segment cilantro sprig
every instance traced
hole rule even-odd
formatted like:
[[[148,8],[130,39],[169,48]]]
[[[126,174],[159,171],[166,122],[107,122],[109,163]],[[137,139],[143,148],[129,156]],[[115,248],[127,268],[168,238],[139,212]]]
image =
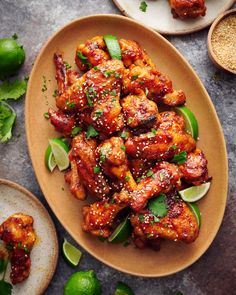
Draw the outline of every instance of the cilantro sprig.
[[[6,252],[4,248],[3,250],[1,244],[0,246],[0,274],[4,273],[3,274],[2,278],[0,281],[0,294],[3,295],[11,295],[12,293],[12,285],[9,283],[5,281],[5,277],[7,268],[9,261],[9,257],[7,251]]]
[[[162,193],[157,197],[152,199],[148,202],[148,207],[150,211],[151,211],[154,216],[159,217],[163,217],[167,215],[168,209],[168,208],[166,200],[166,195]]]
[[[173,163],[181,165],[182,164],[186,162],[187,160],[187,153],[186,151],[182,151],[175,155],[174,156],[172,160]]]
[[[0,142],[3,143],[9,140],[12,136],[12,129],[14,125],[16,118],[16,113],[12,107],[6,102],[10,99],[16,100],[20,98],[25,92],[26,91],[27,83],[26,79],[22,80],[17,79],[11,83],[7,81],[4,81],[0,86]]]

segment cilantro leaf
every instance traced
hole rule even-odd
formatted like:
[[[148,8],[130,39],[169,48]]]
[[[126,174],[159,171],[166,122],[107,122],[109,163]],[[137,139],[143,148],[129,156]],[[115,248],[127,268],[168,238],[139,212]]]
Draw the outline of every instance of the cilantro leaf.
[[[178,164],[182,164],[186,162],[187,160],[187,153],[186,151],[182,151],[175,155],[174,156],[172,160],[173,163]]]
[[[145,12],[146,12],[147,6],[148,6],[146,2],[144,1],[141,2],[139,7],[140,11]]]
[[[12,293],[12,285],[9,283],[2,280],[0,282],[0,294],[3,295],[11,295]]]
[[[24,94],[25,94],[27,86],[27,82],[24,80],[15,80],[15,81],[11,83],[7,81],[5,81],[1,84],[0,89],[0,101],[11,99],[17,100],[19,98]]]
[[[4,102],[0,103],[0,142],[5,142],[9,140],[12,136],[12,130],[14,123],[16,119],[16,114],[13,108],[11,108],[6,102],[2,103]]]
[[[95,130],[93,126],[89,125],[87,130],[86,135],[87,139],[89,139],[91,137],[96,137],[99,133]]]
[[[155,216],[162,217],[166,216],[168,211],[168,207],[166,201],[166,196],[165,194],[161,194],[157,197],[152,199],[148,202],[148,207],[150,210]]]

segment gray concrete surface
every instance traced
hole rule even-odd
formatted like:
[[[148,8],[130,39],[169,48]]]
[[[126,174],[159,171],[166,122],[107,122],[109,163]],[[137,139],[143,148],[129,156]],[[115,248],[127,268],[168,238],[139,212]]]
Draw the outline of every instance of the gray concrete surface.
[[[210,95],[215,106],[223,128],[227,144],[229,165],[229,190],[227,206],[223,222],[220,231],[209,249],[200,260],[184,271],[168,277],[157,279],[148,279],[133,277],[114,270],[99,262],[83,250],[83,258],[76,270],[94,269],[102,283],[104,295],[113,294],[115,285],[119,279],[131,285],[136,295],[174,295],[179,289],[185,295],[212,295],[236,294],[236,254],[235,250],[236,240],[236,187],[235,183],[236,175],[236,165],[235,161],[236,143],[236,77],[226,73],[220,72],[213,66],[208,57],[206,42],[208,29],[187,36],[167,37],[170,41],[186,58],[197,72]],[[27,58],[24,67],[21,72],[22,76],[30,73],[32,64],[42,45],[54,31],[74,18],[95,13],[119,13],[112,1],[108,0],[67,1],[57,0],[48,1],[44,0],[39,1],[27,0],[0,0],[0,38],[10,36],[14,33],[19,34],[19,41],[25,46]],[[37,182],[29,157],[26,142],[24,124],[24,98],[13,104],[17,112],[18,117],[13,139],[6,144],[0,146],[0,177],[9,179],[21,184],[38,196],[49,211],[56,225],[60,245],[64,237],[75,243],[62,227],[47,205]],[[50,295],[58,295],[63,293],[63,286],[66,280],[75,270],[69,267],[60,256],[57,269],[53,279],[45,294]]]

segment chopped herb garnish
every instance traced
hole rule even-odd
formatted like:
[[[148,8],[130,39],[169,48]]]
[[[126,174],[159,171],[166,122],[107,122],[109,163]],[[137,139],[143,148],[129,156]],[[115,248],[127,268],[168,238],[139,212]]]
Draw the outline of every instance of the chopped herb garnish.
[[[66,67],[66,69],[70,69],[71,67],[71,65],[67,62],[65,61],[64,63]]]
[[[86,56],[83,55],[82,52],[78,51],[77,53],[77,57],[81,60],[82,64],[89,64],[89,62]]]
[[[111,97],[112,96],[116,96],[117,94],[116,90],[114,90],[110,92]]]
[[[125,182],[126,180],[127,182],[130,180],[130,176],[126,176],[125,178]]]
[[[85,92],[88,103],[88,104],[91,108],[93,106],[93,102],[92,99],[93,99],[97,96],[97,92],[95,91],[93,87],[89,87],[88,89],[83,92]]]
[[[113,72],[105,71],[103,74],[106,78],[110,77],[111,76]]]
[[[95,114],[95,118],[98,118],[102,115],[103,111],[99,109],[95,111],[94,114]]]
[[[43,85],[41,91],[44,92],[47,90],[47,84],[46,86],[47,81],[45,76],[44,75],[42,76],[43,80]]]
[[[107,207],[111,206],[107,203],[105,203],[104,206],[105,208],[109,208]]]
[[[126,149],[125,145],[121,145],[120,148],[124,151],[126,151]]]
[[[56,97],[57,95],[57,90],[55,88],[53,95],[53,97]]]
[[[122,75],[118,74],[120,73],[115,73],[115,78],[118,78],[116,79],[121,78],[122,78]]]
[[[138,75],[133,75],[131,78],[132,81],[136,80],[137,78],[138,80]]]
[[[154,221],[155,222],[159,222],[160,220],[157,216],[153,215]]]
[[[48,112],[45,112],[44,115],[45,118],[48,119],[50,118]]]
[[[163,217],[167,215],[168,209],[166,201],[166,196],[165,194],[161,194],[157,197],[152,199],[148,202],[148,207],[153,214],[158,217]]]
[[[122,139],[127,140],[128,138],[127,132],[126,131],[122,131],[121,135],[120,135]]]
[[[154,137],[157,133],[157,130],[153,128],[152,127],[151,132],[148,133],[147,137],[150,138]]]
[[[64,187],[61,187],[61,190],[64,191],[65,190]]]
[[[145,94],[147,97],[149,92],[148,88],[145,88]]]
[[[139,7],[140,11],[145,12],[146,12],[147,6],[148,6],[146,2],[144,1],[141,2]]]
[[[165,174],[162,172],[161,173],[160,171],[159,176],[161,183],[165,178]]]
[[[93,169],[94,173],[96,174],[100,172],[101,170],[102,169],[98,166],[95,166]]]
[[[107,149],[103,147],[100,149],[100,161],[103,162],[104,162],[106,158],[106,155]]]
[[[148,177],[152,176],[154,173],[152,170],[149,170],[146,175]]]
[[[147,238],[150,238],[154,236],[154,234],[150,233],[147,235]]]
[[[82,128],[77,126],[73,127],[73,128],[71,132],[71,135],[74,136],[81,132],[82,130]]]
[[[70,108],[74,108],[76,104],[75,103],[75,102],[66,101],[66,105]]]
[[[96,66],[94,66],[94,70],[96,71],[101,69],[100,68]]]
[[[127,122],[128,122],[129,125],[133,120],[133,118],[129,117]]]
[[[18,39],[18,36],[15,32],[12,36],[12,37],[14,40]]]
[[[99,240],[102,242],[105,242],[106,240],[107,239],[101,236],[99,236],[98,239]]]
[[[175,145],[173,145],[169,148],[175,150],[176,150],[177,146]]]
[[[187,160],[187,152],[185,151],[183,151],[175,155],[174,156],[172,160],[173,163],[178,164],[182,164],[186,162]]]
[[[93,126],[89,125],[87,129],[86,136],[88,140],[90,137],[96,137],[99,133],[95,130]]]
[[[145,219],[144,215],[139,214],[141,215],[138,216],[139,220],[139,221],[144,222],[145,220]]]
[[[139,176],[136,181],[138,183],[140,183],[141,179]]]

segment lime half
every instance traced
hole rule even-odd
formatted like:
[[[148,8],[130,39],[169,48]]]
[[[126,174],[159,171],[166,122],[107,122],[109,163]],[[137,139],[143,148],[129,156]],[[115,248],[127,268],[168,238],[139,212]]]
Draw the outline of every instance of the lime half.
[[[199,200],[206,195],[210,187],[211,182],[207,182],[197,186],[193,186],[189,188],[179,191],[179,193],[182,199],[186,202],[195,202]]]
[[[199,228],[200,228],[201,224],[201,215],[198,205],[195,203],[188,203],[187,201],[187,204],[190,208],[194,214]]]
[[[77,266],[81,258],[82,254],[82,252],[71,244],[65,239],[64,238],[63,247],[64,248],[62,248],[64,256],[69,263],[74,266]]]
[[[127,216],[117,227],[112,234],[108,239],[109,242],[114,243],[119,243],[125,241],[131,234],[132,227],[131,226],[130,220],[127,218],[130,216]]]
[[[174,109],[176,113],[183,116],[185,123],[185,128],[187,132],[191,134],[194,139],[197,140],[198,136],[198,124],[195,115],[185,106],[181,106],[179,107],[175,107]]]
[[[110,35],[104,35],[103,37],[107,47],[109,53],[112,59],[116,59],[121,60],[122,58],[120,46],[116,36]]]
[[[56,138],[54,139],[50,139],[49,141],[55,161],[60,171],[64,170],[68,168],[70,163],[69,160],[68,156],[69,148],[67,144],[61,139],[60,138]]]
[[[134,295],[134,293],[130,287],[124,283],[120,282],[118,282],[116,287],[115,294],[116,295]]]
[[[57,164],[56,164],[54,155],[53,155],[51,146],[49,145],[46,150],[45,155],[45,164],[48,169],[52,172],[55,168]]]

